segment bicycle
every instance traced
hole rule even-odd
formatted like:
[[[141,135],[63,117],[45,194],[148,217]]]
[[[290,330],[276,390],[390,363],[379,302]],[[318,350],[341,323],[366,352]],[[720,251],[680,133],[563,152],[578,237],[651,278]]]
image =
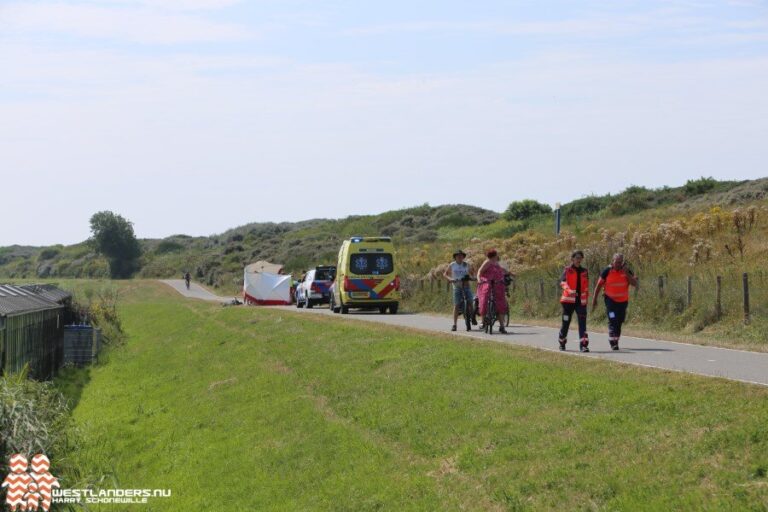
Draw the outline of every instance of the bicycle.
[[[494,288],[495,280],[481,282],[489,285],[488,295],[487,297],[485,314],[483,316],[483,327],[486,334],[493,335],[493,326],[497,319],[496,308],[496,304],[494,292]]]
[[[504,278],[505,290],[505,296],[509,299],[511,295],[510,291],[510,287],[514,279],[511,274],[506,274]],[[510,308],[508,307],[503,319],[502,325],[509,328],[510,322]],[[511,301],[507,300],[508,304]]]
[[[473,314],[471,302],[468,299],[467,288],[469,281],[473,280],[470,276],[465,276],[460,280],[453,280],[452,282],[460,286],[462,297],[462,311],[467,331],[471,330]]]

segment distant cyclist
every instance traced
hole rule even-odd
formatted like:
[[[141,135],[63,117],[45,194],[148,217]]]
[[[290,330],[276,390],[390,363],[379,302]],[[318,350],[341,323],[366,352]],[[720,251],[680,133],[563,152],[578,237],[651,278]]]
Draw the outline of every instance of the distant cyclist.
[[[560,301],[562,308],[562,324],[559,336],[559,347],[561,351],[565,351],[569,327],[574,313],[577,317],[580,340],[579,348],[581,352],[589,352],[589,341],[587,331],[587,308],[589,292],[588,270],[581,265],[584,258],[584,253],[578,249],[571,254],[571,264],[564,269],[560,284],[563,291]]]
[[[472,310],[473,300],[473,296],[470,285],[469,264],[465,261],[466,255],[461,249],[452,254],[454,260],[449,265],[443,274],[445,278],[453,284],[453,323],[451,331],[457,331],[457,319],[463,312],[462,306],[469,307],[469,314],[474,325],[478,324]]]
[[[188,289],[190,289],[191,276],[189,272],[187,272],[184,274],[184,278],[187,290]]]
[[[507,272],[499,263],[500,258],[496,250],[491,248],[486,254],[486,259],[480,267],[477,273],[478,287],[479,306],[481,318],[485,318],[491,283],[493,287],[493,293],[495,304],[495,309],[499,323],[499,332],[503,334],[507,332],[504,325],[504,318],[508,310],[505,292],[505,286],[504,279]]]
[[[625,320],[629,297],[629,286],[638,286],[638,279],[627,266],[623,254],[618,253],[613,256],[612,263],[602,271],[594,291],[592,306],[594,311],[596,307],[600,290],[604,288],[604,298],[608,320],[609,332],[609,342],[612,350],[619,350],[619,342],[622,326]]]

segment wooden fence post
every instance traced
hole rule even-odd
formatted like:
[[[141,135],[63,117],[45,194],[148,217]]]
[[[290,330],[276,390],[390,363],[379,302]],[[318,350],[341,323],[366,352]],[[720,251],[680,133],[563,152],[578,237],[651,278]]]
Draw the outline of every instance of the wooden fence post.
[[[543,303],[544,299],[544,282],[543,278],[540,278],[539,283],[539,291],[540,299]]]
[[[722,277],[718,275],[716,278],[716,296],[715,313],[717,318],[720,318],[722,314],[722,304],[721,300],[722,282]]]
[[[687,279],[687,306],[689,309],[692,305],[692,280],[693,282],[692,276],[688,276]]]
[[[744,317],[744,321],[745,325],[749,325],[750,321],[750,303],[749,288],[748,273],[744,272],[742,276],[743,288],[743,295]]]
[[[664,277],[659,275],[658,280],[659,298],[663,300],[664,294]]]

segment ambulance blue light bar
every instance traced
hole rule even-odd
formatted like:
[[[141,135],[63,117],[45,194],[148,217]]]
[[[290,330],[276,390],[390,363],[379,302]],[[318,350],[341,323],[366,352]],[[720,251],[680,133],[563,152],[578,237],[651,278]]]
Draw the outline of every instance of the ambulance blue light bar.
[[[391,242],[391,237],[366,237],[356,236],[350,238],[351,243],[372,242]]]

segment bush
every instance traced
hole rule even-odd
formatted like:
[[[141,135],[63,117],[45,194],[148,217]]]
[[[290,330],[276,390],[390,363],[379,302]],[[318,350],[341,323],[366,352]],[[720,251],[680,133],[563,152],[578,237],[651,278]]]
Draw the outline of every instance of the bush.
[[[437,227],[458,227],[470,225],[474,225],[476,221],[459,213],[457,212],[440,217],[437,223]],[[421,236],[418,238],[421,239]]]
[[[30,457],[38,453],[43,453],[53,460],[59,456],[67,453],[76,433],[75,427],[71,421],[66,401],[62,395],[49,383],[27,380],[26,370],[18,374],[0,378],[0,456],[4,462],[11,455],[17,453]]]
[[[38,256],[38,261],[42,261],[51,259],[59,255],[60,251],[58,248],[51,247],[41,250]]]
[[[644,187],[635,186],[631,186],[616,197],[614,201],[609,204],[607,210],[612,215],[623,215],[631,213],[635,213],[649,208],[653,206],[653,195],[651,191]]]
[[[182,251],[185,247],[183,245],[177,242],[170,240],[162,240],[155,249],[155,253],[159,255],[164,254]]]
[[[551,207],[547,205],[531,199],[523,199],[525,200],[516,201],[511,203],[502,215],[503,218],[510,221],[523,221],[538,215],[553,213]]]
[[[684,186],[685,193],[690,196],[703,194],[712,190],[718,185],[718,181],[711,177],[706,178],[702,177],[695,180],[688,180]]]
[[[240,252],[244,251],[244,249],[242,245],[237,245],[233,246],[230,246],[226,247],[224,251],[224,255],[227,255],[231,254],[235,252]],[[301,243],[301,241],[297,239],[296,243]]]
[[[117,288],[109,285],[97,288],[86,287],[83,291],[85,301],[81,300],[80,296],[76,296],[73,301],[73,308],[77,314],[76,322],[88,322],[101,329],[105,343],[118,344],[122,342],[125,337],[120,319],[118,314],[117,305],[119,297]]]
[[[606,207],[611,199],[611,196],[588,196],[563,205],[562,212],[564,216],[572,217],[595,214]]]

